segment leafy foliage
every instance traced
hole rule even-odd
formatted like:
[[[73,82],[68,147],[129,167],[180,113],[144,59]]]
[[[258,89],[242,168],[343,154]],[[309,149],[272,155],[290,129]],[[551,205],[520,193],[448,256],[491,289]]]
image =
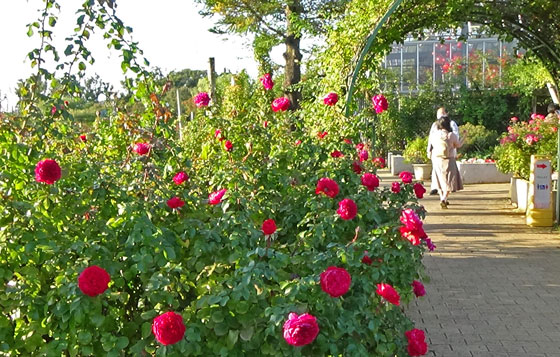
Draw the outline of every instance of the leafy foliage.
[[[416,164],[424,164],[429,163],[429,159],[427,155],[428,137],[418,137],[408,143],[403,153],[405,160],[411,163]]]

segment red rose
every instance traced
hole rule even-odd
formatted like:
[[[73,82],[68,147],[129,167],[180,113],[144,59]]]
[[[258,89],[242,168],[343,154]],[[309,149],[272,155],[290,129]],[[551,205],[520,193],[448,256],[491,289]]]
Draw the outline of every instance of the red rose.
[[[420,281],[414,280],[412,284],[414,294],[418,297],[424,296],[426,294],[424,286]]]
[[[194,99],[195,105],[199,108],[208,106],[210,101],[210,97],[208,93],[206,92],[201,92],[197,94]]]
[[[331,157],[335,158],[339,158],[344,156],[343,153],[337,150],[333,151],[330,155],[331,155]]]
[[[224,139],[222,135],[222,133],[220,129],[216,129],[214,134],[215,138],[219,140],[220,141],[222,141]]]
[[[372,163],[373,161],[375,167],[382,168],[384,168],[386,164],[385,159],[381,157],[377,157],[372,160]]]
[[[330,106],[334,106],[338,101],[338,94],[333,92],[330,92],[325,96],[323,100],[324,104]]]
[[[377,114],[379,114],[388,109],[388,104],[387,100],[383,95],[379,94],[372,97],[372,102],[375,110]]]
[[[366,251],[361,261],[363,263],[367,265],[371,265],[372,264],[372,260],[367,253],[367,251]]]
[[[401,191],[401,187],[399,182],[393,182],[391,187],[391,191],[395,193],[399,193]]]
[[[231,141],[227,140],[226,142],[225,140],[224,147],[227,152],[230,152],[233,148],[233,143],[232,145]]]
[[[306,313],[298,316],[296,313],[290,313],[288,319],[284,324],[283,329],[283,336],[287,343],[294,346],[303,346],[309,344],[314,341],[319,332],[319,327],[315,317]]]
[[[376,293],[382,297],[382,298],[391,303],[397,306],[401,305],[400,304],[400,297],[397,291],[389,284],[383,283],[378,283],[377,286]]]
[[[405,335],[408,340],[408,345],[407,349],[410,356],[421,356],[426,354],[428,349],[427,350],[427,345],[425,341],[425,335],[423,331],[416,328],[405,332]]]
[[[169,207],[173,209],[179,208],[183,206],[184,206],[185,202],[178,197],[176,196],[167,201],[168,208]]]
[[[315,193],[318,194],[323,193],[328,196],[328,197],[333,198],[339,193],[339,187],[337,183],[333,180],[329,178],[322,178],[318,180]]]
[[[221,203],[221,201],[227,190],[228,189],[222,189],[220,190],[209,194],[209,204],[214,205]]]
[[[347,293],[350,287],[351,283],[351,277],[346,269],[330,266],[325,271],[321,273],[320,278],[320,284],[323,291],[324,291],[332,297],[338,297],[343,295]]]
[[[339,207],[337,211],[337,212],[342,219],[346,220],[350,220],[354,218],[356,216],[357,212],[357,206],[353,200],[346,198],[339,202]]]
[[[421,183],[418,182],[414,184],[415,185],[411,188],[414,190],[414,194],[415,194],[417,198],[424,198],[424,194],[426,193],[426,189],[424,187]]]
[[[284,97],[279,97],[274,100],[271,105],[273,111],[275,112],[282,111],[286,111],[290,108],[291,104],[290,100],[288,98]]]
[[[374,191],[379,185],[379,180],[377,176],[373,174],[369,173],[365,173],[361,178],[362,185],[363,185],[370,191]]]
[[[152,325],[152,331],[156,338],[158,342],[164,345],[171,345],[176,343],[182,340],[186,329],[181,315],[171,311],[160,315],[154,318]]]
[[[148,153],[150,149],[150,144],[141,142],[137,143],[136,143],[133,149],[133,151],[140,155],[144,155]]]
[[[414,210],[409,208],[402,210],[400,219],[401,223],[405,225],[408,229],[413,230],[417,230],[421,228],[422,228],[423,224],[421,220]]]
[[[361,150],[359,153],[359,158],[360,162],[366,161],[369,157],[369,155],[367,151],[365,150]]]
[[[82,134],[82,135],[79,136],[79,138],[80,138],[82,142],[87,142],[87,136]]]
[[[357,151],[361,151],[364,150],[365,144],[363,143],[360,143],[356,144],[356,149]]]
[[[83,270],[78,279],[78,286],[82,293],[91,297],[94,297],[103,293],[108,288],[108,284],[111,280],[110,275],[101,267],[94,265]]]
[[[263,127],[266,128],[268,127],[268,121],[264,121],[263,123]]]
[[[182,172],[178,172],[173,178],[174,183],[177,185],[179,185],[189,180],[189,177],[185,172],[181,171]]]
[[[299,146],[302,142],[302,141],[298,139],[299,140],[296,140],[294,144],[297,146]]]
[[[363,168],[362,167],[360,163],[356,161],[354,161],[352,165],[352,167],[353,171],[357,174],[361,174]]]
[[[322,139],[329,133],[325,131],[323,132],[319,132],[317,135],[319,139]]]
[[[405,171],[404,171],[400,173],[399,176],[401,179],[403,183],[411,183],[412,181],[413,176],[412,173]]]
[[[261,82],[265,90],[270,90],[273,88],[274,84],[274,83],[272,80],[271,75],[270,73],[266,73],[261,77],[259,79]]]
[[[270,235],[274,233],[277,229],[274,219],[268,219],[264,221],[262,225],[262,230],[265,235]]]
[[[353,144],[351,139],[345,138],[342,140],[347,144],[351,145]]]
[[[408,240],[411,244],[415,246],[420,244],[421,239],[427,237],[423,229],[422,228],[415,230],[411,230],[406,227],[402,226],[404,227],[400,227],[400,232],[402,237]]]
[[[35,168],[35,180],[38,182],[42,182],[48,184],[53,184],[61,178],[61,168],[55,160],[49,159],[45,159],[38,162]]]

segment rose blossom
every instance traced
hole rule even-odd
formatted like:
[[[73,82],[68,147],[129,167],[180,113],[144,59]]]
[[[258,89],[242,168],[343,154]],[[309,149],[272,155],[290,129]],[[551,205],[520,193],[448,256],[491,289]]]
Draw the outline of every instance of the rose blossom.
[[[375,167],[382,168],[384,168],[386,164],[385,159],[381,157],[377,157],[372,160],[372,163],[373,161]]]
[[[189,180],[189,177],[185,172],[181,171],[182,172],[178,172],[173,178],[174,183],[177,185],[179,185]]]
[[[407,184],[412,182],[412,177],[413,177],[412,173],[405,171],[401,172],[399,175],[400,179],[401,177],[402,182]]]
[[[206,92],[201,92],[197,94],[194,99],[195,105],[199,108],[208,106],[210,101],[210,97],[208,93]]]
[[[214,134],[215,138],[219,140],[220,141],[222,141],[224,139],[222,135],[222,133],[220,129],[216,129]]]
[[[388,104],[387,100],[383,95],[379,94],[372,97],[372,102],[375,110],[377,114],[379,114],[388,109]]]
[[[320,131],[317,135],[319,139],[322,139],[329,133],[325,131],[321,132]]]
[[[298,139],[299,140],[296,140],[294,144],[297,146],[299,146],[302,142],[302,141]]]
[[[54,115],[57,111],[57,110],[56,106],[52,106],[51,111],[51,115]]]
[[[335,158],[339,158],[344,156],[343,153],[337,150],[333,151],[330,155],[331,155],[331,157]]]
[[[61,178],[61,168],[55,160],[49,159],[45,159],[40,161],[36,164],[35,171],[35,180],[38,182],[42,182],[48,184],[53,184]]]
[[[420,228],[422,228],[423,224],[419,217],[413,209],[409,208],[402,210],[400,219],[401,223],[411,230],[416,230]]]
[[[430,238],[426,237],[425,239],[424,237],[424,240],[429,250],[430,251],[434,251],[436,247],[433,243]]]
[[[268,219],[264,221],[262,225],[262,230],[265,235],[269,235],[273,234],[276,230],[277,228],[274,219]]]
[[[383,283],[378,283],[377,286],[376,293],[392,304],[399,306],[400,304],[400,297],[397,291],[389,284]]]
[[[80,140],[83,142],[87,142],[87,136],[83,134],[79,136]]]
[[[221,189],[221,190],[213,192],[214,193],[209,194],[209,204],[214,205],[221,203],[221,201],[227,190],[228,189]]]
[[[344,138],[343,141],[347,144],[351,145],[353,144],[351,139],[347,138]]]
[[[425,341],[425,335],[423,331],[415,328],[404,333],[408,341],[407,349],[409,356],[421,356],[427,354],[427,345]]]
[[[110,276],[105,269],[95,265],[85,268],[78,278],[78,286],[82,293],[91,297],[94,297],[103,293],[108,288],[108,284],[111,280]]]
[[[344,220],[351,220],[356,216],[357,212],[357,206],[353,200],[346,198],[339,202],[339,207],[337,211],[340,217]]]
[[[184,324],[183,319],[181,315],[171,311],[155,317],[152,324],[152,331],[155,336],[157,341],[164,345],[171,345],[177,343],[183,339],[185,332],[186,328]]]
[[[356,144],[356,149],[357,151],[361,151],[364,150],[365,144],[363,143],[360,143]]]
[[[263,127],[266,128],[268,127],[268,121],[264,121],[263,123]]]
[[[377,176],[373,174],[369,173],[366,173],[362,175],[361,180],[362,185],[366,187],[369,191],[374,191],[379,185],[379,180]]]
[[[419,281],[415,280],[414,280],[412,284],[414,294],[418,297],[424,296],[426,294],[424,285]]]
[[[233,147],[233,143],[232,145],[231,141],[227,140],[224,143],[224,147],[227,152],[228,152],[232,151]]]
[[[184,206],[185,202],[181,199],[179,197],[175,196],[167,201],[168,208],[169,207],[173,209],[179,208],[183,206]]]
[[[421,183],[416,183],[413,185],[413,189],[417,198],[422,199],[424,194],[427,191]]]
[[[323,100],[324,104],[330,106],[334,106],[338,101],[338,94],[333,92],[330,92],[325,96]]]
[[[277,98],[272,102],[271,107],[274,112],[282,111],[286,111],[290,108],[291,104],[289,99],[285,97],[280,97],[278,98]]]
[[[272,82],[271,74],[269,73],[265,73],[264,75],[259,78],[265,90],[270,90],[273,88],[274,84],[273,80]]]
[[[408,229],[407,227],[401,226],[399,229],[402,237],[408,240],[412,245],[416,246],[420,244],[421,239],[425,236],[426,236],[424,231],[422,228],[415,230]]]
[[[328,294],[332,297],[339,297],[347,293],[350,287],[351,283],[351,277],[347,270],[343,268],[339,268],[334,266],[329,266],[325,271],[320,274],[320,283],[322,290]]]
[[[315,193],[318,194],[323,193],[328,196],[328,197],[333,198],[339,193],[339,187],[337,183],[333,180],[329,178],[322,178],[318,180]]]
[[[360,163],[356,161],[354,161],[352,165],[352,167],[353,171],[357,174],[361,174],[363,168],[362,167]]]
[[[360,162],[366,161],[369,157],[369,155],[367,151],[368,150],[361,150],[358,155],[359,155],[359,158]]]
[[[401,191],[401,187],[399,182],[393,182],[391,187],[391,191],[395,193],[399,193]]]
[[[298,316],[296,313],[290,313],[288,319],[283,326],[283,336],[287,343],[294,346],[303,346],[309,344],[314,341],[319,332],[319,327],[314,316],[306,313]]]
[[[140,155],[144,155],[148,153],[150,149],[150,144],[142,142],[139,142],[134,145],[133,151]]]
[[[370,265],[372,264],[372,259],[369,257],[368,252],[369,251],[364,251],[364,256],[363,256],[361,261],[363,264]]]
[[[518,120],[518,118],[514,116],[514,118],[513,116],[510,120],[513,122],[517,122]]]

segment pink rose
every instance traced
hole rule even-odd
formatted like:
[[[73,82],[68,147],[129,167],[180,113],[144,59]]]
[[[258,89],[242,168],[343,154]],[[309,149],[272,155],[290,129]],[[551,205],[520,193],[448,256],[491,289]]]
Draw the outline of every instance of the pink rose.
[[[407,349],[409,356],[421,356],[427,354],[427,345],[425,341],[425,335],[423,331],[415,328],[404,333],[408,341]]]
[[[393,182],[391,187],[391,191],[395,193],[399,193],[401,191],[401,187],[399,182]]]
[[[189,180],[189,177],[185,172],[181,171],[182,172],[178,172],[173,178],[174,183],[177,185],[179,185],[188,180]]]
[[[427,191],[421,183],[416,183],[413,185],[413,189],[417,198],[422,199],[424,194]]]
[[[375,167],[382,168],[384,168],[386,164],[385,159],[381,157],[377,157],[372,160],[372,163],[373,161]]]
[[[51,111],[51,115],[54,115],[57,111],[57,110],[56,106],[52,106]]]
[[[514,116],[514,118],[513,116],[510,120],[515,123],[516,122],[519,120],[518,118]]]
[[[220,141],[222,141],[224,139],[222,135],[222,133],[220,129],[216,129],[214,134],[215,138],[219,140]]]
[[[425,239],[424,237],[424,240],[429,250],[429,251],[433,251],[437,248],[433,243],[430,238],[426,237]]]
[[[333,92],[330,92],[325,96],[323,100],[324,104],[330,106],[334,106],[338,101],[338,94]]]
[[[419,281],[415,280],[414,280],[412,284],[414,294],[418,297],[424,296],[426,294],[424,285]]]
[[[267,73],[265,74],[259,78],[265,90],[270,90],[273,88],[274,84],[273,80],[272,82],[271,74],[269,73]]]
[[[148,153],[149,152],[151,147],[150,144],[142,142],[139,142],[134,145],[133,151],[140,155],[144,155]]]
[[[277,229],[275,222],[273,219],[268,219],[264,221],[262,225],[262,230],[265,235],[270,235],[274,233]]]
[[[227,190],[228,189],[222,189],[220,190],[209,194],[209,204],[214,205],[221,203],[222,199],[225,194]]]
[[[401,223],[411,230],[417,230],[421,228],[422,228],[423,224],[419,217],[413,209],[409,208],[405,209],[401,212],[401,214],[400,219]]]
[[[317,194],[321,194],[322,193],[326,195],[331,198],[334,198],[339,192],[339,187],[337,183],[333,180],[329,178],[322,178],[318,180],[315,193]]]
[[[108,287],[108,283],[111,281],[110,276],[105,269],[95,265],[88,267],[82,271],[78,278],[78,286],[82,293],[91,297],[94,297],[103,293]]]
[[[154,318],[152,325],[152,331],[155,336],[157,341],[164,345],[171,345],[179,342],[183,339],[186,328],[184,324],[183,319],[181,315],[170,311]]]
[[[294,346],[303,346],[309,344],[315,340],[319,332],[319,327],[315,317],[306,313],[298,316],[296,313],[290,313],[288,319],[284,324],[283,329],[283,336],[287,343]]]
[[[181,199],[179,197],[175,196],[167,201],[168,208],[169,207],[173,209],[176,209],[181,207],[184,206],[185,202]]]
[[[332,297],[340,297],[348,292],[351,284],[351,277],[346,269],[330,266],[325,271],[320,274],[320,283],[322,290],[328,294]]]
[[[356,144],[356,149],[357,151],[361,151],[364,150],[365,144],[363,143],[360,143]]]
[[[383,283],[378,283],[377,286],[376,293],[391,304],[398,306],[400,305],[400,296],[396,290],[389,284]]]
[[[399,176],[401,178],[402,182],[408,184],[406,183],[411,183],[412,181],[413,176],[412,173],[405,171],[404,171],[400,173]]]
[[[291,104],[290,100],[288,98],[284,97],[279,97],[274,100],[271,105],[273,111],[276,112],[283,111],[281,112],[286,111],[290,108]]]
[[[379,185],[379,180],[377,176],[373,174],[369,173],[366,173],[362,175],[361,180],[362,185],[366,187],[369,191],[374,191]]]
[[[346,198],[339,202],[339,207],[337,211],[340,217],[344,220],[351,220],[356,216],[357,212],[357,206],[355,202],[353,200]]]
[[[360,162],[362,162],[368,160],[369,156],[368,152],[365,150],[361,150],[363,151],[360,151],[358,155],[359,157]]]
[[[53,184],[61,178],[61,168],[55,160],[49,159],[45,159],[40,161],[36,164],[35,171],[35,180],[38,182],[42,182],[48,184]]]
[[[228,152],[232,151],[233,147],[233,143],[232,145],[231,141],[227,140],[226,142],[225,140],[224,147],[227,152]]]
[[[343,153],[337,150],[333,151],[330,155],[331,155],[331,157],[335,158],[339,158],[344,156]]]
[[[208,106],[210,101],[210,97],[208,93],[206,92],[201,92],[197,94],[194,99],[195,105],[199,108]]]
[[[375,110],[377,114],[379,114],[388,109],[388,104],[387,100],[383,95],[379,94],[377,95],[376,95],[372,98],[372,102]]]

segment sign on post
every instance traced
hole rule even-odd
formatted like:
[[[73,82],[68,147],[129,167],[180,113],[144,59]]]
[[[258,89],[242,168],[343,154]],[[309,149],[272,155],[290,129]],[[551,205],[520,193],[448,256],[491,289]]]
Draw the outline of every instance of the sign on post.
[[[551,177],[552,171],[550,159],[548,157],[532,155],[531,160],[530,184],[529,191],[528,204],[526,216],[527,225],[532,226],[553,226],[552,194],[552,182]]]

